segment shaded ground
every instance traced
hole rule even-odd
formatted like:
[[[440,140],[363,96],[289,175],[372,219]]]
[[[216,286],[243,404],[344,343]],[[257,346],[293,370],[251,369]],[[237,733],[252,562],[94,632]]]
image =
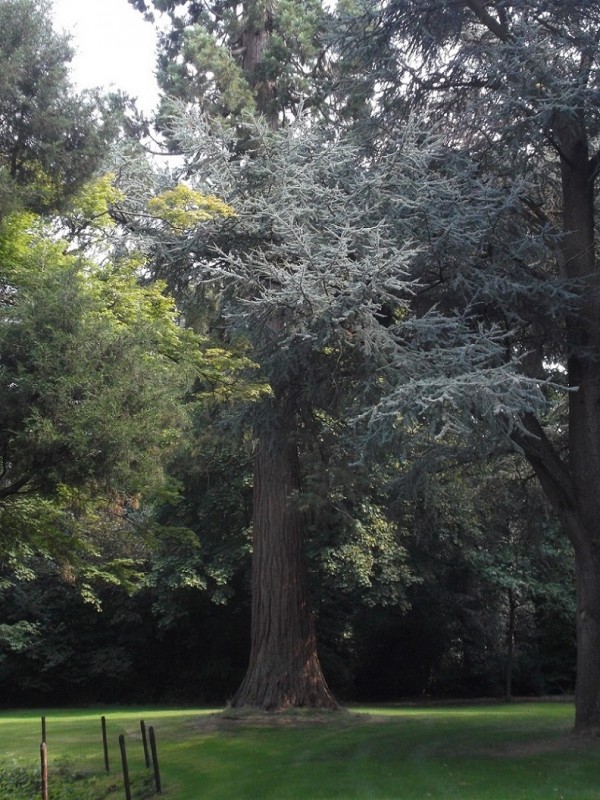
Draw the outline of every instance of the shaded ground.
[[[329,710],[296,709],[277,712],[267,712],[256,709],[227,709],[221,712],[203,716],[194,721],[194,729],[201,731],[232,731],[242,728],[254,727],[259,728],[290,728],[312,726],[319,726],[331,724],[338,726],[346,724],[350,726],[357,722],[365,722],[380,719],[372,715],[355,713],[346,709]]]
[[[265,729],[288,729],[313,727],[334,726],[339,729],[351,728],[358,724],[384,724],[390,722],[390,716],[385,714],[357,712],[343,707],[337,710],[294,709],[277,712],[268,712],[258,709],[236,709],[230,708],[194,719],[193,729],[200,733],[232,733],[238,730],[250,728]],[[514,758],[570,752],[574,753],[583,751],[597,745],[597,741],[586,737],[582,738],[571,734],[557,735],[547,734],[540,738],[531,738],[525,741],[518,738],[514,741],[497,742],[492,746],[488,744],[476,745],[471,741],[468,747],[469,753],[487,757]],[[463,748],[459,742],[451,744],[438,748],[438,756],[451,756],[461,752]],[[417,704],[398,704],[398,711],[402,708],[414,708]],[[432,704],[442,707],[462,704],[449,702]],[[475,701],[472,705],[492,705],[490,701],[484,700],[479,704]],[[561,698],[554,702],[569,702]],[[531,699],[522,701],[530,703]]]

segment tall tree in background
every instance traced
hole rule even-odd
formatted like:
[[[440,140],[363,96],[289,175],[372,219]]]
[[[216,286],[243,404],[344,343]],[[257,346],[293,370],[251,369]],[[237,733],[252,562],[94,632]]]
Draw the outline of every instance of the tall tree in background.
[[[200,377],[218,381],[224,351],[201,346],[206,343],[179,325],[179,317],[163,283],[144,287],[138,280],[144,257],[123,247],[108,210],[119,198],[110,177],[89,181],[120,129],[119,102],[74,94],[67,69],[71,55],[67,39],[53,31],[49,4],[41,0],[8,0],[0,4],[1,60],[0,95],[0,385],[3,397],[0,427],[0,553],[3,557],[22,546],[62,550],[64,556],[74,555],[86,526],[82,520],[94,504],[165,485],[164,458],[186,422],[183,396]],[[170,198],[157,196],[147,212],[156,221],[177,213]]]
[[[153,20],[156,12],[168,19],[168,29],[159,35],[158,81],[163,93],[163,107],[174,97],[202,108],[207,115],[220,117],[235,125],[243,112],[258,111],[275,124],[290,118],[301,108],[313,107],[319,112],[330,81],[324,63],[325,53],[321,39],[325,21],[321,0],[214,0],[207,2],[188,0],[128,0],[132,5]]]
[[[4,0],[0,5],[0,61],[2,68],[0,79],[0,218],[12,210],[23,206],[36,212],[52,211],[58,208],[79,189],[98,167],[106,152],[106,146],[118,129],[117,100],[94,95],[77,95],[70,84],[68,69],[73,53],[67,36],[53,30],[50,4],[44,0]]]
[[[600,496],[597,489],[600,481],[600,269],[596,253],[595,199],[600,153],[597,147],[600,119],[598,103],[600,3],[594,2],[538,2],[465,0],[461,3],[415,0],[363,1],[346,4],[344,45],[349,68],[360,62],[365,74],[377,76],[373,119],[381,125],[418,108],[430,124],[445,132],[448,151],[443,169],[455,177],[459,154],[463,169],[485,177],[489,191],[513,197],[513,235],[487,240],[470,227],[471,215],[465,205],[461,232],[429,224],[427,231],[432,248],[429,272],[420,275],[431,296],[438,287],[440,302],[468,309],[475,319],[495,319],[507,332],[506,359],[519,359],[523,374],[561,382],[562,373],[551,366],[559,362],[567,373],[568,433],[555,414],[543,417],[524,409],[517,421],[522,427],[512,438],[531,465],[573,545],[576,554],[578,660],[576,702],[576,731],[595,734],[600,728]],[[466,198],[456,195],[458,205]]]
[[[165,486],[164,459],[186,424],[182,396],[189,389],[202,362],[195,336],[179,327],[173,301],[163,294],[164,286],[140,287],[137,278],[138,260],[100,266],[76,253],[65,252],[69,243],[57,237],[50,224],[23,212],[6,218],[0,231],[0,389],[3,399],[0,421],[0,557],[13,558],[23,547],[57,554],[64,559],[75,558],[85,536],[87,513]]]

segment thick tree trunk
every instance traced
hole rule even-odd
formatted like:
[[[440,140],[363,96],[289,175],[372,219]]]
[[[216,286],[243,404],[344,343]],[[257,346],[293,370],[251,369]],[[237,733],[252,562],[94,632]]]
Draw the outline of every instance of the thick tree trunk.
[[[254,542],[252,584],[252,614],[250,663],[244,681],[230,704],[234,707],[248,706],[271,710],[300,707],[337,708],[336,703],[326,684],[317,655],[315,630],[309,600],[301,521],[298,505],[298,493],[300,488],[298,456],[294,432],[295,421],[293,413],[281,402],[273,401],[268,420],[260,426],[254,473]]]
[[[241,64],[242,69],[253,91],[258,111],[266,118],[273,129],[277,127],[277,114],[275,102],[275,89],[264,73],[263,66],[265,51],[269,43],[271,22],[268,4],[265,0],[247,0],[243,5],[243,13],[244,25],[241,38],[242,51]]]
[[[547,142],[560,156],[564,237],[561,243],[559,262],[563,278],[567,279],[580,298],[579,304],[571,309],[565,318],[568,352],[567,370],[571,392],[569,398],[569,459],[564,461],[545,434],[538,420],[526,414],[523,421],[530,435],[514,437],[534,469],[547,496],[558,515],[575,549],[577,604],[577,643],[576,732],[600,734],[600,271],[595,252],[595,182],[600,172],[600,151],[591,157],[586,114],[589,110],[584,92],[569,112],[557,108],[549,125]],[[491,14],[486,4],[475,0],[466,0],[465,4],[475,16],[499,41],[508,42],[512,36],[507,25],[507,14]],[[594,57],[582,47],[579,70],[572,88],[575,92],[589,80]]]
[[[600,556],[596,542],[587,558],[580,554],[576,561],[577,587],[577,671],[575,732],[587,735],[600,735]]]
[[[559,457],[537,422],[528,417],[526,424],[532,435],[520,441],[526,456],[534,468],[574,547],[575,552],[577,607],[577,643],[576,732],[583,734],[600,734],[600,275],[595,254],[594,185],[596,166],[590,158],[584,121],[557,112],[554,133],[561,157],[561,166],[564,238],[561,247],[560,259],[563,276],[571,282],[581,299],[565,319],[568,345],[569,411],[569,458],[567,463]]]
[[[574,513],[563,515],[563,523],[575,547],[577,606],[577,644],[576,733],[600,735],[600,364],[596,362],[600,355],[600,342],[588,327],[584,341],[595,349],[595,357],[571,357],[569,371],[573,386],[579,387],[571,395],[569,436],[570,454],[570,468],[574,499]]]
[[[577,647],[576,708],[575,732],[585,735],[598,735],[600,730],[600,472],[594,468],[595,454],[600,445],[600,439],[585,441],[577,421],[570,431],[570,466],[562,462],[537,422],[530,417],[525,421],[531,435],[517,440],[535,471],[575,550],[577,608],[576,617]],[[576,405],[590,390],[586,382],[582,392],[574,392],[571,399]],[[585,471],[586,464],[590,465],[584,478],[580,475],[581,485],[577,486],[575,475]],[[600,405],[600,373],[595,388]]]
[[[570,399],[569,445],[570,449],[570,469],[574,503],[572,513],[562,513],[563,523],[575,547],[577,606],[577,642],[576,733],[600,735],[600,364],[597,360],[600,356],[600,341],[596,333],[597,322],[589,319],[585,330],[582,320],[578,328],[580,353],[574,352],[569,361],[569,376],[574,390]],[[596,313],[600,322],[600,310],[590,308],[596,301],[584,303],[587,308],[586,314]],[[593,348],[595,355],[588,349]]]
[[[296,436],[296,422],[293,406],[284,401],[287,388],[285,379],[283,386],[272,401],[268,416],[257,427],[258,441],[254,464],[254,494],[251,647],[249,667],[242,683],[230,704],[234,707],[250,706],[270,710],[301,707],[337,708],[337,704],[326,684],[317,655],[314,621],[310,607],[301,518],[297,503],[300,489],[299,463]],[[246,0],[243,4],[242,51],[241,66],[253,90],[258,108],[273,128],[277,127],[274,87],[268,81],[262,68],[271,28],[270,3],[265,0]],[[275,334],[281,329],[282,321],[276,312],[265,329]]]
[[[580,302],[574,313],[567,318],[569,384],[572,389],[569,405],[569,467],[574,504],[571,513],[562,515],[575,549],[577,597],[577,633],[578,653],[576,699],[576,731],[582,733],[600,733],[600,277],[595,255],[594,184],[594,167],[590,159],[584,120],[558,120],[557,131],[561,147],[564,229],[567,233],[563,245],[563,262],[566,277],[573,281],[580,294]]]

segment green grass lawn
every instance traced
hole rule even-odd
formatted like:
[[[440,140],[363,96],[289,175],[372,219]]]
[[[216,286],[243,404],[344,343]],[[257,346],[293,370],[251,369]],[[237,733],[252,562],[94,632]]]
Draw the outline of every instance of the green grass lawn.
[[[342,714],[283,714],[269,718],[249,716],[230,718],[205,709],[118,709],[0,712],[0,800],[34,800],[31,788],[19,789],[15,765],[36,773],[39,761],[40,717],[43,712],[47,719],[47,742],[51,771],[50,800],[91,800],[124,798],[118,749],[118,735],[125,732],[135,797],[147,795],[150,775],[145,768],[139,723],[140,718],[156,730],[163,788],[167,800],[339,800],[395,798],[409,800],[600,800],[600,742],[576,740],[569,735],[573,720],[573,707],[564,703],[517,703],[509,705],[356,708]],[[111,757],[111,775],[104,775],[100,717],[106,715]]]

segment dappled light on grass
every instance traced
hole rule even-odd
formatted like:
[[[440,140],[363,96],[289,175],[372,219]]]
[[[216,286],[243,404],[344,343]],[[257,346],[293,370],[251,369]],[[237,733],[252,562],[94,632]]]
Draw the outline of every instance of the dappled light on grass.
[[[68,759],[73,768],[95,779],[97,791],[119,784],[117,762],[109,781],[102,777],[102,755],[99,737],[100,715],[106,714],[113,749],[119,732],[127,735],[132,770],[140,781],[144,773],[139,731],[140,718],[156,728],[165,796],[171,800],[358,800],[374,799],[423,800],[550,800],[600,800],[600,784],[597,779],[598,743],[572,738],[573,708],[567,703],[517,703],[508,705],[404,706],[356,707],[342,713],[236,714],[208,709],[120,709],[46,712],[50,758]],[[0,751],[22,767],[37,763],[40,713],[29,712],[0,712]],[[99,800],[107,795],[99,793],[81,796]]]

